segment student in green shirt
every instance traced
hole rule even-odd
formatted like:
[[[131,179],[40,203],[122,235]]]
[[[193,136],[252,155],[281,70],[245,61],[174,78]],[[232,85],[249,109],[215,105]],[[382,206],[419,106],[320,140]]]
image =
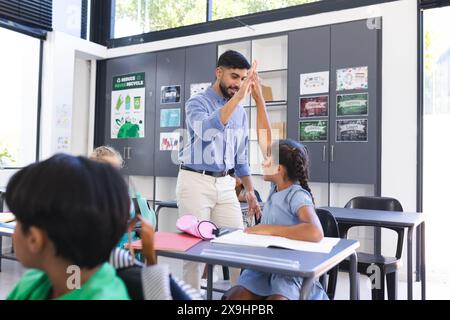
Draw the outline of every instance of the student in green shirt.
[[[96,162],[80,157],[58,154],[45,161],[29,165],[15,174],[9,181],[6,192],[6,203],[18,220],[13,237],[14,250],[17,257],[28,270],[7,298],[20,300],[65,299],[75,300],[96,299],[130,299],[123,281],[117,276],[113,267],[107,263],[110,253],[126,230],[129,214],[130,202],[126,185],[120,173],[110,165]]]

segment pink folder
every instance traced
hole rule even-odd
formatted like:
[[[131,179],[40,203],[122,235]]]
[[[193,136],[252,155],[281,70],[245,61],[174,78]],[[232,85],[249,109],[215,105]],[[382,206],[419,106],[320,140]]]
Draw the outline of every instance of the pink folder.
[[[163,232],[157,231],[159,232],[155,232],[155,250],[183,251],[182,252],[186,251],[198,243],[202,241],[202,239],[185,234],[174,233],[168,232]],[[137,240],[132,243],[132,247],[136,250],[142,250],[142,245],[141,240]]]

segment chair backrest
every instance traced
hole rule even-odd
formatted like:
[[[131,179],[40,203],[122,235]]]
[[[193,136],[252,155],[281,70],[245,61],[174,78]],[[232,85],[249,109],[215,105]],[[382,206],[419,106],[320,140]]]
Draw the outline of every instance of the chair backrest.
[[[394,198],[387,197],[363,196],[359,196],[351,199],[345,206],[345,208],[364,209],[372,210],[389,211],[397,211],[402,212],[403,210],[402,206],[398,200]],[[402,252],[404,237],[404,228],[398,228],[386,227],[396,232],[398,237],[397,243],[396,254],[395,253],[396,258],[400,259]]]
[[[135,265],[115,270],[117,274],[123,281],[132,300],[145,300],[144,293],[142,270],[142,266]],[[179,283],[176,281],[169,275],[170,294],[173,300],[192,300],[192,298],[186,290],[185,288],[181,287]]]
[[[339,230],[337,222],[332,214],[328,210],[324,209],[316,208],[316,213],[321,223],[324,234],[324,236],[329,237],[339,237]],[[338,272],[338,265],[328,272],[328,280],[325,284],[325,276],[321,276],[320,280],[326,291],[330,300],[334,299],[335,292]]]
[[[350,208],[365,209],[374,210],[395,211],[404,211],[400,203],[397,199],[388,197],[363,196],[359,196],[351,199],[345,206],[345,208]]]

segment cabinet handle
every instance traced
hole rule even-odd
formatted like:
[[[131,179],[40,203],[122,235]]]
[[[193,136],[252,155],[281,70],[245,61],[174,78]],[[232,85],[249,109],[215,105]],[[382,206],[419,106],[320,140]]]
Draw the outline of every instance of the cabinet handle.
[[[128,148],[124,147],[123,150],[123,159],[127,159],[126,154],[126,149]]]
[[[326,146],[324,145],[323,147],[322,160],[324,163],[326,160]]]
[[[331,162],[334,162],[334,145],[332,145],[331,148]]]
[[[130,159],[131,155],[131,147],[128,147],[128,159]]]

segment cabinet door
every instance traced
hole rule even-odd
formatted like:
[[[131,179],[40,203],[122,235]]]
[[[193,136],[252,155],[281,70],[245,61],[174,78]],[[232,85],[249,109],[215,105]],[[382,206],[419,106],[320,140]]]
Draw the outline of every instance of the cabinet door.
[[[361,20],[331,26],[331,77],[330,100],[330,139],[331,143],[330,166],[330,183],[376,184],[379,170],[379,137],[381,125],[381,85],[380,42],[381,30],[368,27],[366,20]],[[337,104],[338,97],[340,102],[340,106],[338,111]],[[367,82],[364,80],[367,69]]]
[[[329,129],[328,117],[316,117],[300,118],[300,75],[309,73],[324,72],[329,70],[330,54],[330,26],[320,27],[289,32],[288,57],[288,138],[296,140],[300,140],[300,134],[299,130],[300,120],[304,126],[309,121],[320,121],[320,124],[326,124]],[[329,182],[328,133],[318,141],[312,142],[302,141],[308,150],[310,161],[310,181],[315,182]],[[328,96],[328,90],[323,89],[327,91],[319,94],[307,95],[302,95],[302,97],[307,97],[321,95]]]
[[[186,63],[185,86],[185,101],[189,100],[192,94],[206,89],[207,85],[212,85],[215,81],[215,75],[217,48],[215,43],[186,48]],[[183,104],[183,115],[185,120],[185,109]],[[183,120],[183,127],[186,128],[186,124]]]
[[[154,96],[153,92],[155,83],[154,79],[155,75],[155,64],[156,60],[154,54],[141,54],[135,56],[112,59],[105,62],[106,74],[105,99],[104,107],[105,113],[105,119],[104,144],[112,146],[121,153],[125,161],[124,168],[124,173],[128,175],[153,175],[154,135]],[[112,116],[113,103],[117,103],[111,99],[117,100],[117,97],[113,97],[113,78],[117,76],[125,75],[135,73],[145,73],[145,96],[144,137],[140,138],[117,138],[117,134],[113,137],[111,127],[114,120]],[[128,104],[134,104],[134,101],[129,101]]]
[[[156,121],[155,116],[156,111],[155,104],[156,69],[156,54],[145,54],[145,59],[143,59],[142,64],[145,71],[146,89],[146,96],[145,105],[146,109],[145,116],[145,139],[128,139],[128,146],[126,162],[129,168],[130,175],[143,175],[147,176],[154,175],[155,171],[154,158],[155,143],[154,134]]]
[[[185,86],[184,80],[185,76],[185,48],[180,49],[165,51],[157,53],[156,101],[155,160],[155,175],[162,177],[176,177],[178,173],[178,158],[181,134],[180,129],[184,120],[182,109],[184,108]]]

